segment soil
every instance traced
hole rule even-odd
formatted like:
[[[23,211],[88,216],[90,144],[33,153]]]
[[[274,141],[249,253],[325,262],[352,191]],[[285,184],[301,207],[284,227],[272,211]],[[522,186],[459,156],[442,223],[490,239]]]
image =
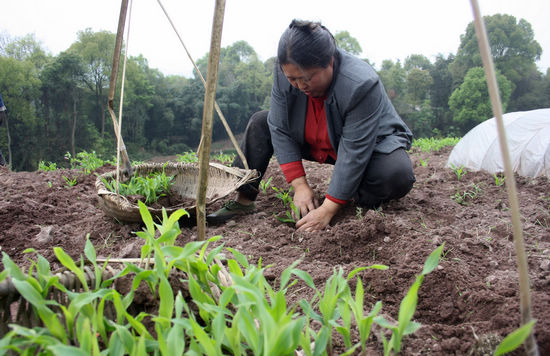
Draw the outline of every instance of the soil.
[[[293,225],[276,219],[286,211],[272,188],[259,195],[256,213],[238,217],[222,225],[207,226],[206,237],[222,235],[220,242],[245,254],[255,264],[261,258],[263,266],[271,265],[266,272],[268,280],[276,281],[282,270],[298,259],[300,268],[310,273],[318,287],[322,288],[336,267],[348,272],[362,265],[383,264],[389,266],[388,271],[370,270],[360,273],[367,293],[365,303],[368,311],[376,301],[383,301],[382,314],[397,319],[400,302],[422,267],[427,256],[438,246],[445,242],[443,257],[437,269],[426,277],[420,288],[418,306],[414,318],[423,325],[416,333],[406,338],[403,346],[405,355],[487,355],[501,339],[520,325],[518,280],[509,200],[505,186],[498,186],[493,175],[481,172],[468,172],[459,179],[453,170],[444,167],[451,148],[445,148],[435,153],[411,152],[417,180],[413,189],[405,198],[385,204],[379,211],[365,211],[350,203],[339,214],[327,230],[315,233],[297,233]],[[29,256],[23,252],[31,247],[57,267],[52,247],[59,246],[77,260],[82,253],[88,233],[100,257],[138,258],[143,241],[134,234],[143,228],[138,223],[126,224],[115,220],[100,210],[95,185],[96,175],[115,168],[106,166],[89,175],[73,170],[59,170],[51,172],[12,172],[0,166],[0,248],[21,266],[27,266]],[[532,179],[516,176],[516,182],[530,275],[532,314],[537,320],[535,335],[541,355],[550,354],[550,182],[547,177]],[[307,179],[321,197],[326,190],[333,167],[306,162]],[[276,163],[271,161],[265,179],[272,177],[271,186],[289,189]],[[176,242],[182,245],[197,238],[197,230],[190,221],[182,224],[182,233]],[[373,354],[381,354],[381,342],[372,336],[370,343]],[[289,298],[291,303],[308,296],[295,289]],[[77,178],[77,185],[70,187],[63,176]],[[219,201],[207,207],[208,212],[217,210],[224,201]],[[513,354],[522,355],[524,351],[520,349]]]

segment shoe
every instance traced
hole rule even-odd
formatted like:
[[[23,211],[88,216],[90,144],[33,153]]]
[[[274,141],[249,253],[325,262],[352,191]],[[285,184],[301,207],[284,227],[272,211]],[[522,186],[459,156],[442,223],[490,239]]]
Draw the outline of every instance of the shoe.
[[[253,212],[256,210],[255,203],[248,205],[244,205],[234,200],[230,200],[225,202],[222,208],[211,214],[206,217],[208,222],[217,223],[221,223],[226,221],[233,217],[240,215],[245,215]]]

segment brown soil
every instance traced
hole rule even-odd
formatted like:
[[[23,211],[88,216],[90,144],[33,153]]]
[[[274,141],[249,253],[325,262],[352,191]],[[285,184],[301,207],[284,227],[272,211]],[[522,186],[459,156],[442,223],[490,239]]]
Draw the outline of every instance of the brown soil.
[[[345,208],[326,231],[308,234],[297,233],[292,225],[280,222],[275,216],[283,214],[285,210],[272,189],[259,195],[257,213],[237,218],[223,225],[207,227],[207,236],[223,235],[221,242],[242,252],[254,263],[262,258],[262,265],[273,265],[266,271],[268,280],[276,280],[282,270],[297,259],[303,259],[298,267],[309,272],[320,288],[336,267],[341,267],[347,272],[362,265],[383,264],[390,266],[386,271],[370,270],[361,274],[366,288],[366,308],[379,300],[383,303],[382,312],[389,317],[397,318],[400,303],[428,255],[440,244],[445,243],[444,256],[437,269],[426,277],[420,289],[418,307],[414,318],[424,326],[415,334],[405,339],[403,355],[482,355],[481,346],[493,349],[498,340],[518,327],[520,322],[518,280],[508,197],[504,186],[496,186],[494,176],[480,172],[469,172],[459,180],[451,169],[444,168],[450,148],[434,153],[412,152],[417,182],[407,197],[383,206],[381,211],[362,211],[352,204]],[[33,248],[56,266],[52,247],[59,246],[76,259],[82,254],[86,235],[90,238],[101,257],[138,257],[143,241],[134,234],[142,228],[139,224],[123,224],[106,215],[98,207],[94,174],[86,175],[73,170],[60,170],[53,172],[12,172],[0,166],[0,249],[21,266],[29,264],[24,249]],[[531,179],[516,177],[532,290],[533,315],[537,319],[536,336],[541,355],[550,353],[550,182],[547,178]],[[327,189],[331,167],[305,163],[309,182],[320,195]],[[272,161],[265,178],[273,177],[272,186],[287,189],[287,185],[276,164]],[[183,244],[196,238],[197,228],[187,225],[176,243]],[[63,177],[77,177],[77,186],[69,187]],[[373,338],[371,344],[375,354],[381,350],[379,341]],[[298,290],[290,297],[293,301],[310,296],[299,294]],[[454,198],[457,193],[466,199],[461,205]],[[221,205],[221,201],[209,207],[207,211],[213,211]],[[102,173],[114,167],[103,167],[97,173]],[[514,354],[524,354],[522,349]]]

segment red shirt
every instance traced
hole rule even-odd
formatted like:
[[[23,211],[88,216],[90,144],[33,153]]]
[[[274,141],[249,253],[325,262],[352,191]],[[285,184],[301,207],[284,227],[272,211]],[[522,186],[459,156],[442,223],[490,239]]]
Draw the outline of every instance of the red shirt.
[[[337,155],[332,146],[328,134],[327,122],[324,102],[326,97],[308,97],[308,103],[305,126],[305,140],[310,146],[310,152],[312,156],[317,162],[322,163],[326,162],[328,155],[336,161]],[[301,160],[280,165],[283,172],[288,183],[295,179],[306,175]],[[345,200],[338,199],[326,194],[326,198],[340,204],[346,204]]]

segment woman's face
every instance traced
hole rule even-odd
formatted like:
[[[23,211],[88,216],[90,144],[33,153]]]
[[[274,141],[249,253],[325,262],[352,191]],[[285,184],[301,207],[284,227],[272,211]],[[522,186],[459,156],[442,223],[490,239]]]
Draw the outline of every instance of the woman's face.
[[[282,65],[281,67],[290,84],[304,93],[309,96],[318,97],[325,95],[332,81],[333,75],[333,67],[334,59],[330,63],[326,68],[316,67],[305,69],[301,69],[297,66],[291,63]]]

